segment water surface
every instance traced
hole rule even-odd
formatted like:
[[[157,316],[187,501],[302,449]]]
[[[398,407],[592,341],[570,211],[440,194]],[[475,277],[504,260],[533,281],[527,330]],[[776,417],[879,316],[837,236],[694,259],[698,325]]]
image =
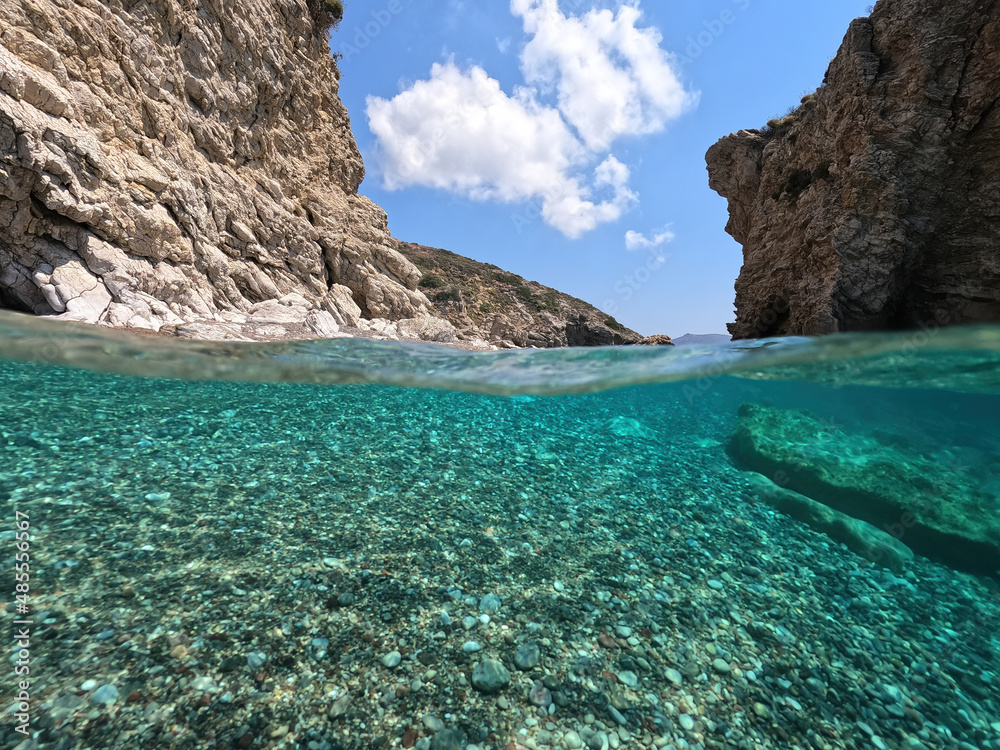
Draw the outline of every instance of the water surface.
[[[30,621],[30,747],[351,748],[665,747],[670,748],[1000,748],[1000,689],[997,586],[993,577],[936,562],[931,548],[894,571],[762,503],[746,470],[726,451],[744,402],[809,412],[828,433],[877,439],[961,479],[980,502],[1000,495],[1000,328],[985,328],[779,341],[706,348],[527,351],[475,354],[434,346],[350,340],[251,345],[177,342],[0,314],[0,491],[8,516],[2,536],[13,573],[17,511],[30,521],[30,612],[18,616],[12,575],[7,617]],[[26,743],[16,701],[20,645],[12,643],[1,748]]]

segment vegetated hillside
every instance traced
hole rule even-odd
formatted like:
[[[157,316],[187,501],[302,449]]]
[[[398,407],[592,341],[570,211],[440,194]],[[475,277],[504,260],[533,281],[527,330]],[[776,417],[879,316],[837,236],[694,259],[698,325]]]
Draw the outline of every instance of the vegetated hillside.
[[[438,314],[446,318],[458,329],[460,338],[482,338],[501,345],[549,347],[635,344],[643,340],[641,335],[623,326],[612,317],[586,302],[490,264],[479,262],[446,250],[408,243],[398,242],[397,249],[423,273],[417,287],[430,299]]]

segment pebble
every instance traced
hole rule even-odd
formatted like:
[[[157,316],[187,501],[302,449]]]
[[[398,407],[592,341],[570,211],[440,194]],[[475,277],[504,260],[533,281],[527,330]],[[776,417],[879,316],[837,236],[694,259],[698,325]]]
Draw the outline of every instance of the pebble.
[[[480,603],[479,601],[480,610],[485,613],[496,613],[501,607],[501,600],[496,594],[487,594],[481,598]]]
[[[464,733],[457,729],[447,729],[436,734],[431,744],[431,750],[462,750],[464,744],[466,739]]]
[[[540,649],[537,643],[532,641],[528,641],[521,644],[515,652],[513,659],[516,666],[523,671],[527,671],[533,669],[539,665],[540,661]]]
[[[93,702],[106,705],[110,705],[117,702],[119,694],[118,688],[110,684],[105,684],[95,690],[90,698]]]
[[[350,703],[351,699],[349,694],[343,694],[335,700],[330,709],[328,714],[331,719],[335,719],[345,714]]]
[[[671,668],[667,668],[664,672],[664,675],[668,681],[676,687],[680,687],[683,679],[681,673],[675,669]]]
[[[94,689],[98,686],[98,682],[93,679],[89,679],[80,684],[80,689],[88,692]]]
[[[473,653],[477,652],[481,650],[481,646],[478,642],[472,641],[467,641],[463,646],[463,651],[466,653]]]
[[[632,636],[633,632],[631,628],[627,626],[621,625],[615,626],[615,634],[622,638],[627,638]]]
[[[679,717],[679,722],[682,728],[687,731],[691,731],[695,725],[695,721],[690,715],[686,714],[681,714]]]
[[[462,621],[462,625],[465,630],[470,630],[475,627],[478,623],[478,618],[471,616],[465,616]]]
[[[246,658],[247,664],[251,670],[259,670],[267,661],[267,656],[261,652],[250,652]]]
[[[730,664],[725,660],[721,658],[716,658],[712,663],[713,668],[720,674],[726,674],[730,673],[732,669]]]
[[[577,750],[582,747],[582,741],[580,736],[575,730],[569,730],[562,736],[562,741],[568,750]]]
[[[587,742],[587,747],[591,750],[608,750],[609,744],[608,736],[604,731],[599,731],[590,736]]]
[[[444,722],[433,714],[425,714],[422,719],[422,723],[427,730],[433,734],[444,730],[446,726]]]
[[[382,664],[386,667],[392,669],[396,667],[400,664],[402,657],[399,651],[391,651],[383,656],[381,660]]]
[[[625,726],[627,724],[627,720],[625,718],[617,708],[613,705],[608,705],[607,709],[609,715],[612,719],[614,721],[621,726]]]
[[[510,673],[501,662],[491,659],[485,659],[475,665],[472,676],[472,683],[477,690],[487,693],[495,693],[510,684]]]
[[[529,701],[534,705],[543,708],[548,708],[552,703],[552,696],[550,690],[540,683],[535,682],[529,694]]]
[[[190,685],[191,689],[203,692],[219,692],[219,688],[213,680],[205,675],[194,680]]]
[[[632,689],[636,689],[639,684],[638,676],[632,671],[626,670],[619,672],[617,676],[619,681],[626,686]]]

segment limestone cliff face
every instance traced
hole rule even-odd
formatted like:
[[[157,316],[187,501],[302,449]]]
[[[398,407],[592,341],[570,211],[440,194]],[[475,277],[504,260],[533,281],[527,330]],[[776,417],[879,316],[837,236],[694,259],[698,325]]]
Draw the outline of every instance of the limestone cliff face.
[[[338,91],[338,74],[325,38],[305,0],[241,0],[238,9],[220,0],[13,0],[0,4],[0,307],[127,327],[155,329],[198,321],[231,325],[297,322],[321,331],[367,318],[421,319],[432,313],[427,298],[416,288],[421,273],[393,247],[383,210],[356,192],[365,172]]]
[[[735,338],[1000,321],[1000,34],[1000,3],[976,0],[881,0],[871,17],[854,20],[821,88],[794,113],[762,130],[745,130],[720,140],[707,154],[710,186],[729,200],[730,220],[726,230],[744,246],[744,265],[736,287],[737,322],[729,327]]]

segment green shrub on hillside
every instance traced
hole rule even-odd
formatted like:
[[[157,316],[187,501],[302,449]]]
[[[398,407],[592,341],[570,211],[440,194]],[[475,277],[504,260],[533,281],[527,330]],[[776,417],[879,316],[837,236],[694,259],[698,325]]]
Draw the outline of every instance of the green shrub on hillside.
[[[319,33],[326,34],[332,27],[336,27],[342,19],[344,10],[341,0],[307,0],[309,9],[313,19],[315,28]]]
[[[499,282],[514,285],[518,285],[523,284],[523,279],[516,275],[508,272],[500,271],[495,273],[495,279]]]
[[[516,295],[525,303],[528,304],[534,302],[534,296],[532,288],[526,284],[521,283],[516,285],[514,290]]]
[[[560,309],[557,293],[554,291],[547,291],[545,294],[541,303],[541,309],[553,314],[557,314]]]
[[[428,273],[423,275],[418,284],[419,287],[429,289],[436,289],[445,287],[447,284],[441,277],[433,273]]]
[[[451,286],[446,289],[436,294],[432,299],[436,302],[461,302],[462,300],[461,290],[456,286]]]

